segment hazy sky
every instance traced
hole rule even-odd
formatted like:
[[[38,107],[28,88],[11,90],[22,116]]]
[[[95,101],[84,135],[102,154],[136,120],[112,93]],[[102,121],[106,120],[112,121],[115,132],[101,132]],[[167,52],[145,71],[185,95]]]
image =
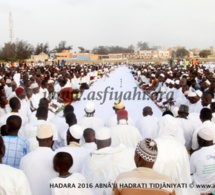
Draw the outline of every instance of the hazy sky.
[[[48,42],[52,50],[61,40],[65,40],[68,44],[73,45],[76,51],[78,46],[82,46],[87,49],[91,49],[95,46],[104,45],[109,46],[114,45],[118,45],[127,47],[131,44],[136,45],[138,41],[144,41],[149,42],[151,46],[156,45],[167,47],[180,45],[189,48],[199,47],[203,49],[213,45],[215,47],[215,0],[0,0],[0,46],[9,41],[9,12],[12,12],[14,28],[14,38],[25,40],[35,45],[39,42]]]

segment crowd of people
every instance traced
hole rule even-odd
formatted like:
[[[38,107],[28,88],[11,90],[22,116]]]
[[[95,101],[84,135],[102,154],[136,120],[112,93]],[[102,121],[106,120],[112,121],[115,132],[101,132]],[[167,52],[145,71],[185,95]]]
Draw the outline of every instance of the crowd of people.
[[[78,101],[82,101],[81,94],[88,90],[99,80],[107,78],[120,66],[115,64],[73,64],[69,66],[36,66],[0,67],[0,179],[0,194],[34,195],[83,194],[107,195],[112,194],[136,194],[140,193],[153,194],[177,194],[181,195],[212,194],[215,190],[215,94],[215,74],[201,64],[191,65],[177,65],[142,63],[134,64],[122,65],[128,67],[135,80],[137,87],[146,93],[163,114],[160,118],[154,116],[150,105],[143,107],[142,113],[139,113],[139,118],[136,122],[129,113],[123,100],[119,99],[113,101],[113,111],[114,115],[105,121],[102,117],[95,116],[96,109],[95,102],[87,101],[83,109],[86,115],[78,119],[73,105]]]

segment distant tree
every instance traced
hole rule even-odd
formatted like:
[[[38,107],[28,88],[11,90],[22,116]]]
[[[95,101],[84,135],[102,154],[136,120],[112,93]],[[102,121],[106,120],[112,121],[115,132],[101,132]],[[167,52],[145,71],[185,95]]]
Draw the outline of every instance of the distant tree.
[[[180,48],[176,50],[176,57],[183,58],[186,56],[189,56],[189,51],[188,51],[184,48]]]
[[[34,51],[34,47],[26,41],[20,40],[18,40],[14,43],[9,43],[11,42],[6,43],[0,52],[0,58],[1,60],[5,60],[7,61],[11,59],[17,59],[22,60],[30,58]]]
[[[108,48],[105,46],[100,46],[93,48],[92,52],[95,54],[108,54],[109,52]]]
[[[134,45],[129,45],[128,47],[128,51],[129,53],[133,53],[135,50],[135,49]]]
[[[16,44],[16,57],[17,59],[22,60],[30,58],[30,57],[33,53],[34,51],[34,47],[26,41],[20,40],[21,41],[17,41]]]
[[[48,43],[42,44],[44,43],[37,43],[37,45],[35,49],[34,54],[37,55],[41,53],[42,52],[46,53],[47,55],[49,52],[49,44]]]
[[[148,43],[146,42],[139,41],[137,44],[137,48],[140,50],[149,50],[150,48]]]
[[[201,52],[200,50],[199,56],[203,58],[207,58],[209,54],[210,55],[211,54],[210,50],[202,50]]]
[[[62,41],[58,44],[59,45],[55,47],[54,51],[57,52],[62,52],[64,50],[72,50],[72,46],[67,46],[66,43],[67,45],[66,41]]]
[[[90,51],[85,49],[83,49],[85,48],[80,46],[77,48],[81,51],[78,52],[83,53],[90,53]]]
[[[7,42],[9,43],[5,43],[4,46],[0,51],[0,59],[2,60],[6,60],[6,61],[10,59],[15,59],[16,57],[16,45],[15,43]]]

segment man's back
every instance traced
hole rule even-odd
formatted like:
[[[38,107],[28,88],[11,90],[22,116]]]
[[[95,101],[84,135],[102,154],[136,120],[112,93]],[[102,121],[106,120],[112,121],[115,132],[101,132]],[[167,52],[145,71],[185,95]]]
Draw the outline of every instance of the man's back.
[[[190,162],[191,175],[192,173],[193,175],[193,180],[194,184],[209,184],[213,185],[215,182],[215,157],[214,153],[215,149],[215,145],[210,146],[204,147],[203,147],[199,150],[195,152],[191,155]],[[204,193],[205,194],[212,193],[215,189],[207,188],[198,188],[199,192],[203,194]]]
[[[11,194],[18,195],[31,195],[31,192],[30,187],[28,181],[26,177],[22,171],[12,167],[2,164],[0,164],[0,179],[1,177],[0,184],[0,194],[3,195],[13,195]]]
[[[111,131],[111,146],[116,146],[120,143],[121,143],[127,146],[132,147],[136,147],[137,143],[142,140],[142,137],[138,129],[133,126],[128,125],[124,124],[118,124],[110,129]]]
[[[89,154],[91,151],[88,149],[81,147],[75,147],[68,146],[60,148],[55,151],[56,153],[59,152],[66,152],[70,153],[72,157],[74,162],[73,161],[73,166],[71,167],[69,171],[72,172],[80,172],[85,161],[85,159]]]
[[[84,117],[78,121],[78,124],[85,128],[91,128],[95,130],[95,131],[104,126],[104,121],[101,119],[97,117]]]
[[[127,188],[125,187],[129,185],[127,184],[137,184],[135,185],[141,184],[138,186],[142,186],[142,188],[153,188],[153,185],[149,185],[153,183],[156,184],[160,184],[165,182],[167,184],[173,183],[172,182],[171,178],[165,175],[161,174],[154,170],[150,168],[143,167],[139,167],[131,171],[122,173],[118,176],[115,183],[119,190],[119,191],[123,188]],[[173,188],[161,188],[171,192],[173,191]],[[141,185],[145,184],[144,185],[144,186]],[[133,188],[135,188],[134,185]]]
[[[5,156],[3,158],[3,163],[11,166],[15,168],[19,168],[21,158],[27,154],[30,150],[30,145],[28,140],[24,138],[17,136],[11,136],[7,135],[9,136],[4,136],[3,139],[5,144],[6,150]]]
[[[96,151],[91,154],[86,161],[83,166],[82,173],[86,178],[87,182],[92,183],[94,184],[94,188],[96,184],[107,184],[108,182],[113,183],[114,183],[115,179],[116,179],[117,175],[123,172],[131,170],[135,168],[135,164],[133,158],[134,154],[134,150],[126,148],[128,147],[121,145],[117,147],[106,147]],[[105,188],[101,189],[99,188],[95,188],[94,191],[95,194],[102,194],[106,191],[106,194],[111,194],[111,192],[112,188]]]
[[[51,179],[57,176],[57,172],[54,171],[53,166],[53,160],[55,153],[50,148],[46,147],[38,147],[37,149],[31,152],[27,155],[21,159],[20,168],[22,170],[23,170],[28,179],[32,192],[33,195],[40,195],[44,194],[45,195],[49,195],[51,191],[50,192],[49,182]]]
[[[149,116],[142,117],[138,120],[136,124],[136,128],[140,131],[140,135],[141,134],[143,139],[146,138],[153,138],[151,139],[157,138],[158,134],[158,118],[148,115]]]

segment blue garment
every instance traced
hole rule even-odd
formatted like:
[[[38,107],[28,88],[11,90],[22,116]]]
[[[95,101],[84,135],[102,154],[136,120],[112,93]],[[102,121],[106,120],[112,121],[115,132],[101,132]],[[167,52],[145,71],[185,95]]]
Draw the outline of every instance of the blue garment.
[[[30,145],[28,139],[23,138],[18,136],[3,136],[4,143],[6,148],[6,150],[5,154],[3,158],[3,164],[9,165],[15,168],[19,168],[21,158],[25,155],[30,152]]]

